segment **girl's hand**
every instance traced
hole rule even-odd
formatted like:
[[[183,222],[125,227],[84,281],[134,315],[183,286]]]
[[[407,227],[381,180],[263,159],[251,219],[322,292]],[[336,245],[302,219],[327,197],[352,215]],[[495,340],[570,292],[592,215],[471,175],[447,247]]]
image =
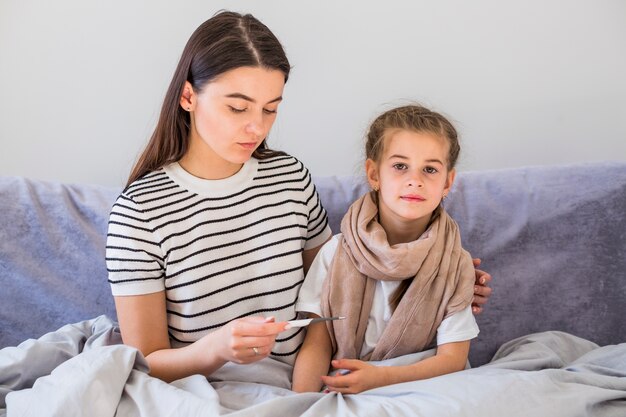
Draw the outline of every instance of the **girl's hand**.
[[[344,369],[350,372],[343,375],[338,374],[335,376],[322,376],[322,380],[326,384],[328,391],[336,392],[344,394],[356,394],[374,388],[381,386],[386,385],[384,375],[384,367],[377,367],[361,360],[349,359],[332,360],[332,366],[338,369]]]
[[[217,331],[221,334],[217,338],[219,346],[217,346],[217,353],[224,361],[228,361],[240,364],[247,364],[255,362],[265,358],[270,354],[275,342],[276,336],[281,332],[285,330],[286,322],[275,323],[275,319],[271,317],[266,318],[257,316],[238,319],[232,321]]]

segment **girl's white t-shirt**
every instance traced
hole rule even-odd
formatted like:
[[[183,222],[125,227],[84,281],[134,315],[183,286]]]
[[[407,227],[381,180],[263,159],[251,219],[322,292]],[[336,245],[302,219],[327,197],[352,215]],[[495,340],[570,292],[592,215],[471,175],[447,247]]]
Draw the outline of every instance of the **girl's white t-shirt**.
[[[296,306],[296,311],[316,314],[321,316],[321,296],[322,286],[337,248],[341,234],[337,234],[321,248],[308,271],[304,282],[301,288]],[[388,301],[390,296],[401,282],[399,281],[382,281],[378,280],[376,285],[373,303],[369,318],[361,354],[364,355],[374,350],[375,346],[382,335],[392,314]],[[443,320],[437,330],[437,345],[469,340],[475,338],[479,332],[478,326],[471,310],[471,305]]]

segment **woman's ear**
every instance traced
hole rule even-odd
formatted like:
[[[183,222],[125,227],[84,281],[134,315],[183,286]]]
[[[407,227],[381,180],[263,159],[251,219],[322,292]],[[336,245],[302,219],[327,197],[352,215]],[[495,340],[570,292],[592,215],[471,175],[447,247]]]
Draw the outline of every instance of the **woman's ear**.
[[[187,111],[192,111],[194,104],[195,97],[192,86],[187,80],[185,82],[182,94],[180,98],[180,104],[183,109]]]
[[[443,194],[443,196],[447,196],[454,182],[456,175],[456,169],[452,169],[448,172],[447,176],[446,183],[444,187]]]
[[[368,182],[371,188],[376,191],[380,188],[379,183],[379,178],[378,167],[375,161],[371,159],[367,159],[365,164],[365,168]]]

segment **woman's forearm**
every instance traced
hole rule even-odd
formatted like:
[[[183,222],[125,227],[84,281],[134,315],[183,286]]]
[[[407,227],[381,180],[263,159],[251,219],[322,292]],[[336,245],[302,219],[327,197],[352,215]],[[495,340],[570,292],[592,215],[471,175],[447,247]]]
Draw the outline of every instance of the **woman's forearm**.
[[[206,340],[200,340],[184,347],[165,349],[155,351],[149,354],[146,358],[150,367],[150,375],[158,378],[166,382],[171,382],[191,375],[198,374],[208,376],[223,366],[227,361],[219,357],[210,347]]]

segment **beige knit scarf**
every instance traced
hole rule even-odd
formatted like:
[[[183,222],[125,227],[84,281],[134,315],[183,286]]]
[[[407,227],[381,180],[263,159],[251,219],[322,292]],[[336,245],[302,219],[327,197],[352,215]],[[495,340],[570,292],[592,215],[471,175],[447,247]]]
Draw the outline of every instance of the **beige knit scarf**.
[[[461,247],[461,241],[457,223],[442,209],[438,208],[423,238],[412,242],[389,246],[385,231],[378,222],[378,209],[376,193],[371,192],[358,199],[349,209],[341,223],[341,238],[322,289],[322,313],[326,316],[345,316],[347,319],[327,323],[333,347],[334,358],[358,358],[364,360],[381,360],[421,351],[429,347],[435,338],[437,329],[443,319],[467,307],[473,298],[474,270],[470,254]],[[360,357],[374,294],[376,280],[396,280],[413,279],[387,325],[373,352],[365,357]]]

